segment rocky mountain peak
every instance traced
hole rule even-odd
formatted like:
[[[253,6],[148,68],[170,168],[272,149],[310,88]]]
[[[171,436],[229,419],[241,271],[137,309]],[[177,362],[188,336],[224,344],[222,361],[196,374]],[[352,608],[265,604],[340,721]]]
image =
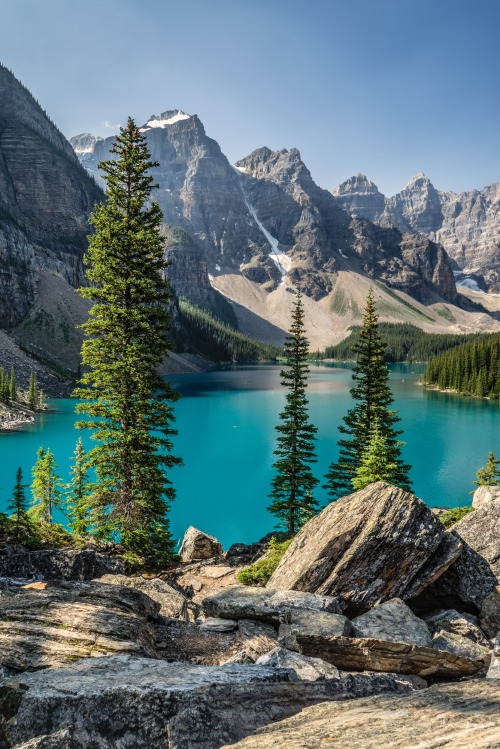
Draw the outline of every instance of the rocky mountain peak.
[[[344,195],[348,195],[350,196],[354,194],[367,195],[381,195],[377,186],[362,173],[358,173],[336,187],[332,192],[335,197]]]
[[[69,142],[70,142],[75,152],[79,156],[89,153],[93,151],[97,143],[103,140],[102,137],[93,135],[89,133],[83,133],[72,137]]]
[[[193,116],[178,109],[168,110],[158,115],[152,115],[149,120],[145,123],[141,129],[141,133],[153,128],[164,128],[186,120],[192,119]]]
[[[412,177],[410,179],[406,184],[404,189],[409,189],[415,187],[429,186],[433,187],[430,179],[426,176],[424,172],[420,171]]]

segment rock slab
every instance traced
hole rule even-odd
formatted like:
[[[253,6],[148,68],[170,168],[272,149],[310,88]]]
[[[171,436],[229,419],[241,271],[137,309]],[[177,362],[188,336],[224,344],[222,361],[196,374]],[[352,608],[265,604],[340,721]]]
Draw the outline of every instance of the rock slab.
[[[323,596],[295,591],[272,590],[267,588],[240,585],[228,588],[213,596],[206,597],[202,602],[202,609],[207,616],[234,619],[254,619],[270,623],[277,626],[283,618],[291,612],[299,610],[314,612],[326,612],[340,614],[341,610],[337,599],[329,596]]]
[[[376,604],[401,595],[439,546],[445,534],[444,528],[438,519],[421,500],[402,490],[379,481],[358,492],[335,501],[308,522],[294,539],[268,583],[269,588],[289,589],[339,597],[344,608],[349,616],[362,614]]]
[[[396,598],[378,606],[351,621],[355,638],[376,638],[382,640],[396,642],[403,642],[416,645],[430,646],[432,640],[430,632],[426,623],[413,614],[410,608],[400,599]]]
[[[343,749],[379,749],[383,747],[402,749],[436,749],[493,749],[500,746],[500,713],[498,706],[500,683],[481,680],[470,680],[452,684],[440,684],[411,695],[395,699],[384,695],[366,698],[353,702],[336,702],[309,707],[291,718],[272,724],[239,742],[230,749],[275,749],[280,746],[289,749],[318,749],[331,746]]]
[[[24,674],[22,689],[17,685],[17,701],[3,726],[7,746],[16,746],[35,738],[48,737],[71,727],[73,740],[78,749],[130,747],[149,749],[168,746],[177,749],[217,749],[223,744],[232,743],[255,731],[258,727],[294,714],[306,706],[327,700],[347,699],[381,692],[408,693],[423,686],[414,679],[389,675],[361,675],[316,682],[290,682],[290,671],[260,666],[235,665],[220,667],[207,667],[120,656],[111,656],[106,658],[86,660],[68,668]],[[0,715],[6,713],[0,701]]]

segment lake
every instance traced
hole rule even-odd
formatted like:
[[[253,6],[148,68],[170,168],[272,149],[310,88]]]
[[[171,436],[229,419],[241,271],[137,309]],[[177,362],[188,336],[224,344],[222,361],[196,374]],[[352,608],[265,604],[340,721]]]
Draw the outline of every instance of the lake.
[[[235,366],[200,374],[171,376],[172,385],[184,396],[175,406],[179,433],[175,440],[175,454],[184,458],[184,467],[172,469],[171,478],[177,490],[177,498],[171,509],[172,534],[179,539],[190,524],[216,536],[226,548],[235,541],[253,542],[274,528],[274,519],[266,510],[272,472],[275,426],[285,402],[285,392],[279,384],[279,365],[262,366]],[[416,494],[429,505],[457,506],[469,504],[476,470],[486,463],[488,450],[500,454],[500,403],[424,390],[417,382],[425,365],[391,365],[391,385],[404,433],[403,458],[414,467],[410,474]],[[0,510],[4,508],[13,488],[17,466],[22,467],[26,484],[31,481],[31,471],[39,445],[49,447],[55,455],[61,477],[68,481],[69,462],[78,435],[73,427],[75,400],[50,401],[51,411],[42,414],[37,422],[22,431],[0,434]],[[350,405],[351,365],[312,365],[308,390],[311,420],[318,428],[317,450],[318,462],[312,469],[321,481],[331,461],[337,458],[338,426]],[[315,496],[322,503],[327,503],[327,494],[319,487]],[[86,447],[92,445],[87,433],[82,433]]]

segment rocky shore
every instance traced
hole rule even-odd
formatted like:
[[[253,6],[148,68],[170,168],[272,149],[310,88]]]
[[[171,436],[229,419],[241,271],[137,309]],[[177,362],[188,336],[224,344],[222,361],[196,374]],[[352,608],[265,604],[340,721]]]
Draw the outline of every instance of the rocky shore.
[[[237,571],[261,555],[266,541],[250,546],[236,544],[224,553],[217,540],[191,527],[186,535],[179,564],[157,575],[126,575],[121,560],[93,549],[28,551],[17,545],[0,549],[0,748],[5,749],[98,749],[133,748],[217,749],[231,746],[260,749],[282,745],[295,749],[320,749],[334,741],[345,748],[370,749],[385,743],[392,746],[467,749],[500,746],[500,498],[493,492],[448,532],[420,499],[380,482],[328,506],[296,535],[266,588],[242,586],[236,580]]]

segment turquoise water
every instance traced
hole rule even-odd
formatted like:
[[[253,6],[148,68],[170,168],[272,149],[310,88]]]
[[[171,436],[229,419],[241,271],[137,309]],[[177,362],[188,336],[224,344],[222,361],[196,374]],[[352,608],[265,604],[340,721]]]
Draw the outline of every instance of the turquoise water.
[[[184,466],[173,470],[171,476],[178,493],[170,512],[173,535],[179,539],[190,523],[218,537],[225,547],[236,541],[252,542],[274,528],[274,519],[266,511],[272,470],[275,429],[286,396],[279,383],[279,366],[230,367],[208,373],[171,377],[173,385],[184,397],[175,405],[178,433],[175,453],[184,458]],[[498,403],[426,391],[417,384],[422,365],[394,365],[391,370],[391,385],[404,432],[403,458],[413,466],[411,476],[415,492],[429,505],[460,506],[468,503],[476,470],[485,463],[488,451],[500,453],[500,407]],[[0,510],[4,508],[13,486],[17,467],[21,466],[28,484],[38,447],[42,444],[54,452],[61,476],[67,481],[71,455],[78,435],[73,428],[75,402],[69,399],[50,402],[52,412],[42,414],[38,422],[23,431],[0,434]],[[311,366],[309,393],[311,420],[318,428],[316,475],[321,479],[330,464],[337,456],[338,425],[350,406],[351,367]],[[328,499],[320,488],[316,496],[323,504]],[[85,432],[83,437],[87,448],[92,442]]]

